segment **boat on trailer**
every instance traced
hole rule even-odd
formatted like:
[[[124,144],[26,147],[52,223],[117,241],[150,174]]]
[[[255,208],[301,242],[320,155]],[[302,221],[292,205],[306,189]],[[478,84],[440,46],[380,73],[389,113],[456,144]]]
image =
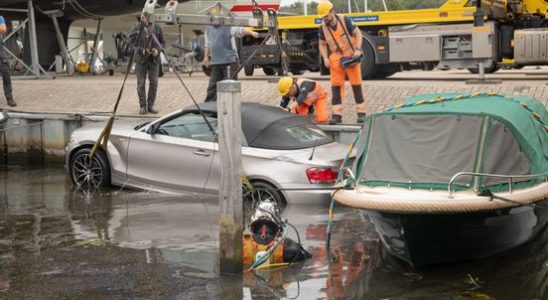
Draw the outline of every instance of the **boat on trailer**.
[[[528,97],[515,97],[486,93],[470,94],[441,94],[417,96],[377,114],[368,116],[355,144],[357,155],[353,165],[345,169],[345,184],[354,188],[337,191],[334,196],[336,201],[345,205],[361,209],[368,215],[389,252],[416,267],[439,263],[477,259],[493,255],[523,244],[543,230],[548,222],[548,114],[542,103]]]

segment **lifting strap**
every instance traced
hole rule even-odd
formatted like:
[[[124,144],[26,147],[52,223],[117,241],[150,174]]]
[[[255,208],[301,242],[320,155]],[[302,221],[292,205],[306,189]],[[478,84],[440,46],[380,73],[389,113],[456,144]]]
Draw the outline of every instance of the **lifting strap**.
[[[135,53],[132,53],[129,60],[123,82],[119,91],[116,102],[111,115],[105,126],[105,127],[99,136],[92,148],[89,154],[90,161],[90,165],[92,164],[94,156],[100,144],[106,149],[110,135],[116,115],[117,110],[122,96],[125,84],[131,68],[133,64]],[[141,21],[137,39],[137,43],[139,44],[142,33],[144,25]]]

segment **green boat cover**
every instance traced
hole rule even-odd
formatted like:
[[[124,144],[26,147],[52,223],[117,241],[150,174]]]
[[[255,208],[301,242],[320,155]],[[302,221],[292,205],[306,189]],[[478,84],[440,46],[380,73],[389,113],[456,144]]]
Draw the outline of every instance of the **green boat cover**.
[[[474,94],[432,94],[413,97],[380,113],[368,116],[360,133],[356,146],[358,154],[354,164],[356,179],[362,184],[373,186],[401,186],[411,188],[446,189],[450,180],[457,172],[468,172],[507,175],[519,175],[548,174],[548,114],[545,107],[540,102],[528,97],[509,97],[502,95],[486,93]],[[488,187],[492,190],[508,189],[509,179],[485,177],[460,176],[455,182],[461,190],[472,186],[479,189]],[[532,179],[513,179],[513,188],[527,187],[544,180],[543,176]]]

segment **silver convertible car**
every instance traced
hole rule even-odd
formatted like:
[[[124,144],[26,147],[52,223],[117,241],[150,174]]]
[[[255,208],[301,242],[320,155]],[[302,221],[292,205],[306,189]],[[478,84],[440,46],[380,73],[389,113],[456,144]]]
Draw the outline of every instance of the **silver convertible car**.
[[[217,194],[220,181],[220,158],[214,136],[196,107],[191,107],[172,113],[149,123],[137,124],[116,120],[107,149],[100,148],[91,164],[88,155],[105,124],[95,124],[74,130],[66,149],[67,170],[74,185],[102,186],[113,185],[172,193],[194,193]],[[242,171],[256,189],[264,192],[281,204],[326,201],[329,197],[330,190],[312,190],[331,186],[336,178],[338,169],[347,152],[347,147],[335,142],[309,118],[290,114],[280,108],[254,103],[243,102],[242,107]],[[213,128],[217,127],[217,103],[204,103],[199,105]]]

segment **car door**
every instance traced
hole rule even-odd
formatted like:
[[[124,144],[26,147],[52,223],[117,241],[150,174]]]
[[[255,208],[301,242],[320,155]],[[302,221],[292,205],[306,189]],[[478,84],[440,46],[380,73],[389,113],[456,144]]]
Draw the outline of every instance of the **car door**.
[[[215,153],[207,183],[204,192],[213,194],[218,192],[220,187],[221,173],[221,164],[219,150],[217,142],[215,145]],[[260,161],[260,159],[256,160],[250,158],[251,154],[254,152],[252,148],[248,147],[247,141],[243,132],[241,133],[242,149],[241,157],[242,163],[242,171],[245,175],[246,166],[257,161]]]
[[[214,138],[202,116],[193,112],[188,112],[165,119],[150,127],[148,131],[140,131],[131,136],[128,149],[128,163],[127,178],[133,182],[138,182],[138,186],[144,188],[151,187],[156,190],[190,192],[202,192],[206,183],[213,158],[214,144]],[[208,117],[209,122],[216,129],[217,123],[215,118]]]

